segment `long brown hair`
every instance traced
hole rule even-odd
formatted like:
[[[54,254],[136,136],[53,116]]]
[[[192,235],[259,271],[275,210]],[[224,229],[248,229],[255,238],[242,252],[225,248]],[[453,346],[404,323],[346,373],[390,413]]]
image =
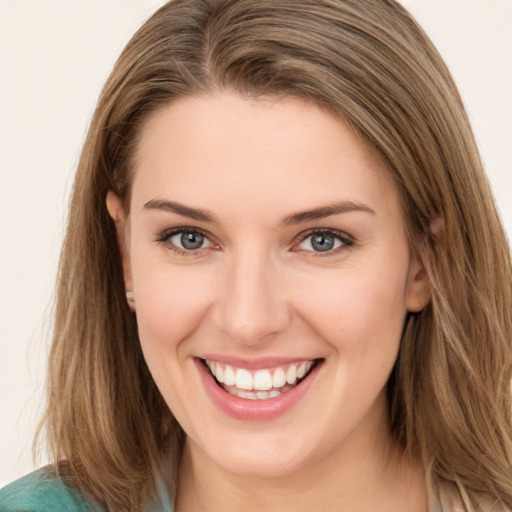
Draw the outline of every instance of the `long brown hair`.
[[[510,386],[512,374],[512,274],[510,253],[464,108],[451,75],[427,36],[402,6],[391,0],[173,0],[161,8],[139,30],[125,48],[103,90],[84,145],[74,185],[58,280],[54,341],[49,362],[48,403],[43,425],[54,461],[66,460],[66,472],[77,486],[112,510],[139,511],[155,491],[158,472],[164,465],[174,475],[184,436],[151,379],[140,349],[135,318],[127,305],[114,227],[105,207],[106,192],[114,190],[129,210],[132,159],[143,124],[152,112],[180,97],[226,89],[252,98],[264,95],[299,97],[332,112],[354,129],[393,176],[402,201],[411,246],[422,255],[431,285],[432,301],[422,312],[408,316],[398,359],[388,385],[391,424],[396,440],[424,465],[430,486],[445,480],[456,485],[467,511],[478,510],[479,495],[510,505],[512,501],[512,456]]]

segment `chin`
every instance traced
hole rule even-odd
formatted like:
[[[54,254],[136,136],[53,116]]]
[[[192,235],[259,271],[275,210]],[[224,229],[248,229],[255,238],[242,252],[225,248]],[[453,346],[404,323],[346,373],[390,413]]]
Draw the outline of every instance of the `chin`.
[[[248,478],[269,479],[284,478],[298,471],[302,466],[300,462],[296,460],[290,461],[277,460],[274,458],[264,458],[260,456],[248,457],[240,457],[228,460],[225,458],[221,461],[216,462],[227,472]]]
[[[273,439],[266,438],[257,440],[251,434],[252,440],[245,438],[241,440],[233,436],[227,444],[218,443],[215,450],[206,453],[213,463],[227,472],[245,477],[262,478],[278,478],[285,477],[298,471],[308,465],[309,459],[300,442],[290,443],[292,436],[287,436],[286,441],[278,438]]]

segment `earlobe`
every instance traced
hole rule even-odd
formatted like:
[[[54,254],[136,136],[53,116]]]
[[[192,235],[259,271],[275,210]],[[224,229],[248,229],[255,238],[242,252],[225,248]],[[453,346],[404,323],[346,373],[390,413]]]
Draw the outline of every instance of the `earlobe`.
[[[409,270],[406,294],[406,305],[407,311],[414,313],[422,310],[426,307],[430,300],[431,296],[430,284],[426,270],[419,255],[415,255],[412,259]]]
[[[126,214],[123,208],[121,199],[111,190],[107,193],[106,202],[107,209],[115,224],[116,236],[123,269],[123,273],[126,291],[130,291],[133,290],[132,274],[128,248],[128,224]],[[128,301],[131,308],[133,308],[134,301]]]

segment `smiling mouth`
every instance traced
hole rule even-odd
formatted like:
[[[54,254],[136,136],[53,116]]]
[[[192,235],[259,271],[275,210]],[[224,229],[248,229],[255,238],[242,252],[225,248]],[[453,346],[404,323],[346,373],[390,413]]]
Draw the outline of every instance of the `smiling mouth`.
[[[265,400],[278,397],[294,388],[309,375],[314,366],[322,360],[305,360],[277,367],[252,371],[243,368],[239,368],[204,358],[203,362],[220,387],[230,394],[247,400]]]

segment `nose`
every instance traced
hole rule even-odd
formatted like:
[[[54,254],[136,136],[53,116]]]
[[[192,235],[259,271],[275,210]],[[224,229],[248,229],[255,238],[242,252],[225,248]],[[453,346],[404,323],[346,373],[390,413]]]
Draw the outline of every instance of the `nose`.
[[[215,306],[213,315],[216,326],[236,342],[248,346],[253,346],[271,338],[286,329],[290,321],[291,316],[280,277],[279,266],[276,262],[272,262],[270,257],[262,251],[252,251],[248,250],[233,256],[227,268]]]

